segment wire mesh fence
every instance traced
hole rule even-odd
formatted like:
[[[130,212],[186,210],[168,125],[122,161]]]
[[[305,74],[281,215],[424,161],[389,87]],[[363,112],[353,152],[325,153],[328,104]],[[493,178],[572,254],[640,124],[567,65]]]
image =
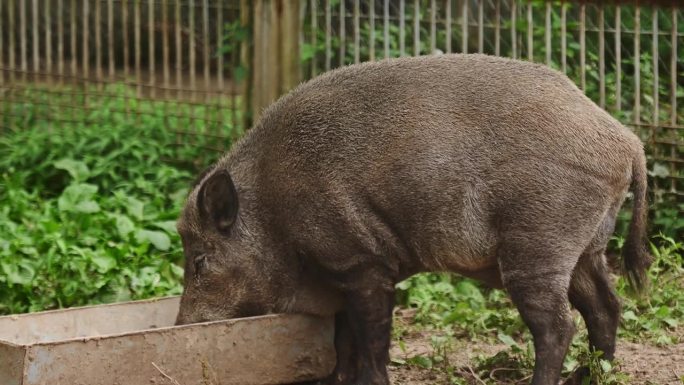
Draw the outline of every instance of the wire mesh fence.
[[[39,125],[51,130],[80,129],[87,125],[98,125],[105,129],[113,122],[139,125],[141,138],[145,138],[144,125],[153,119],[163,123],[177,138],[176,143],[197,145],[222,152],[241,129],[239,86],[233,77],[238,58],[230,41],[231,27],[239,18],[239,8],[236,1],[200,0],[3,0],[0,4],[0,100],[0,131]]]
[[[684,39],[684,11],[674,2],[640,6],[636,3],[610,4],[583,2],[488,0],[374,0],[360,1],[308,0],[305,5],[302,35],[302,57],[306,59],[305,74],[309,76],[343,65],[391,57],[459,52],[498,55],[544,63],[565,73],[594,101],[636,131],[645,142],[649,156],[652,181],[657,194],[684,195],[684,130],[682,100],[684,93],[684,54],[681,47]]]
[[[142,127],[149,118],[161,119],[180,144],[192,143],[219,151],[246,127],[243,118],[251,113],[246,93],[256,92],[260,82],[250,78],[249,53],[255,38],[274,39],[273,34],[253,34],[253,9],[273,8],[277,23],[292,15],[281,10],[297,4],[299,77],[308,78],[342,65],[391,57],[459,52],[490,54],[543,62],[567,74],[588,96],[642,136],[648,152],[651,178],[658,196],[684,196],[684,101],[684,53],[684,9],[673,2],[638,6],[636,2],[606,5],[601,2],[581,2],[502,0],[218,0],[2,0],[0,10],[0,130],[14,130],[31,125],[43,125],[48,129],[93,124],[126,117]]]

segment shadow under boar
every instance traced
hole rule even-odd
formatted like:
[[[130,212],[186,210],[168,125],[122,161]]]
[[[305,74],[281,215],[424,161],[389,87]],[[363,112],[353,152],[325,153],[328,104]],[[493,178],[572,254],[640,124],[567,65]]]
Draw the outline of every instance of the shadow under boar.
[[[337,366],[325,384],[387,384],[391,321],[396,283],[416,273],[430,271],[455,272],[507,290],[532,334],[536,353],[533,385],[556,385],[574,328],[569,303],[579,310],[588,327],[591,347],[613,359],[620,306],[608,275],[604,252],[614,229],[616,216],[630,188],[634,195],[633,216],[623,254],[625,270],[637,288],[644,283],[650,260],[645,248],[645,224],[647,212],[645,155],[640,139],[587,98],[567,77],[542,65],[482,55],[445,55],[394,59],[345,67],[322,75],[297,87],[265,110],[261,119],[230,152],[202,175],[190,193],[178,224],[186,258],[185,279],[178,324],[280,312],[336,316]],[[567,382],[581,382],[583,368]]]

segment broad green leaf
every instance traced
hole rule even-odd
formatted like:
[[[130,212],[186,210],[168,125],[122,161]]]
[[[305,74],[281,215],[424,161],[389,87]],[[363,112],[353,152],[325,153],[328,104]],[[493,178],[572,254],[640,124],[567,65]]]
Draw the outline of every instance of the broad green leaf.
[[[115,258],[109,255],[105,254],[94,254],[91,258],[93,264],[97,267],[97,271],[102,274],[106,273],[112,269],[117,266],[117,262]]]
[[[128,196],[127,198],[127,206],[126,208],[129,214],[134,218],[139,221],[143,219],[143,215],[144,205],[141,201],[133,197]]]
[[[152,225],[163,230],[167,232],[167,233],[174,234],[177,232],[176,227],[176,221],[160,221],[152,223]]]
[[[669,326],[672,328],[676,328],[679,324],[679,322],[677,319],[671,318],[666,318],[662,320]]]
[[[153,246],[159,250],[164,251],[169,250],[171,242],[167,234],[163,232],[159,231],[143,230],[138,230],[136,233],[136,238],[138,242],[150,242]]]
[[[606,373],[611,371],[612,369],[612,364],[607,360],[601,359],[600,361],[600,365],[603,371],[606,372]]]
[[[98,187],[91,184],[80,183],[70,185],[64,190],[58,200],[58,208],[62,211],[81,213],[95,213],[100,211],[100,206],[93,200],[93,196],[97,193]]]
[[[66,158],[55,162],[54,166],[55,168],[64,170],[68,172],[74,180],[76,182],[81,182],[87,179],[90,175],[90,171],[88,167],[85,163],[71,159]]]
[[[408,361],[410,363],[419,366],[423,368],[432,368],[433,364],[432,360],[428,357],[423,355],[420,355],[409,358]]]
[[[510,347],[514,346],[518,347],[518,345],[516,341],[510,336],[506,334],[500,332],[496,335],[498,339],[505,344]]]
[[[135,226],[128,216],[124,215],[116,215],[116,226],[120,236],[125,239],[131,232],[135,230]]]
[[[638,317],[636,315],[632,310],[629,310],[623,313],[623,319],[626,320],[634,321],[638,321]]]

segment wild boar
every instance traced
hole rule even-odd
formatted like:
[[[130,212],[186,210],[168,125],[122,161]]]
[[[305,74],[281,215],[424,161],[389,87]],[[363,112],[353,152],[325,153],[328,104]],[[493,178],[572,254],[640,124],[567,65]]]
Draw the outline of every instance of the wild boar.
[[[574,329],[569,303],[579,310],[588,326],[590,345],[613,359],[620,307],[607,271],[604,250],[614,230],[616,216],[630,188],[634,195],[633,214],[623,253],[625,271],[637,287],[643,285],[650,262],[645,246],[647,208],[645,155],[639,138],[588,99],[567,77],[542,65],[489,56],[459,54],[392,59],[339,68],[302,84],[265,110],[261,119],[228,154],[202,174],[190,193],[178,224],[186,258],[185,281],[178,324],[279,312],[336,315],[338,365],[325,384],[389,384],[386,368],[396,283],[418,272],[447,271],[478,279],[507,291],[533,335],[536,360],[532,385],[556,385]]]

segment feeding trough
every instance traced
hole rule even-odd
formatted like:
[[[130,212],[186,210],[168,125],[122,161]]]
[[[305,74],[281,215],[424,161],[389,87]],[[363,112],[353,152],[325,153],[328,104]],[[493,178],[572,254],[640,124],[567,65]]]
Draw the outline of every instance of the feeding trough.
[[[335,363],[333,320],[299,315],[272,315],[177,326],[173,326],[179,305],[179,297],[140,301],[0,317],[0,385],[113,385],[172,384],[176,385],[273,384],[284,384],[321,378],[331,372]]]

